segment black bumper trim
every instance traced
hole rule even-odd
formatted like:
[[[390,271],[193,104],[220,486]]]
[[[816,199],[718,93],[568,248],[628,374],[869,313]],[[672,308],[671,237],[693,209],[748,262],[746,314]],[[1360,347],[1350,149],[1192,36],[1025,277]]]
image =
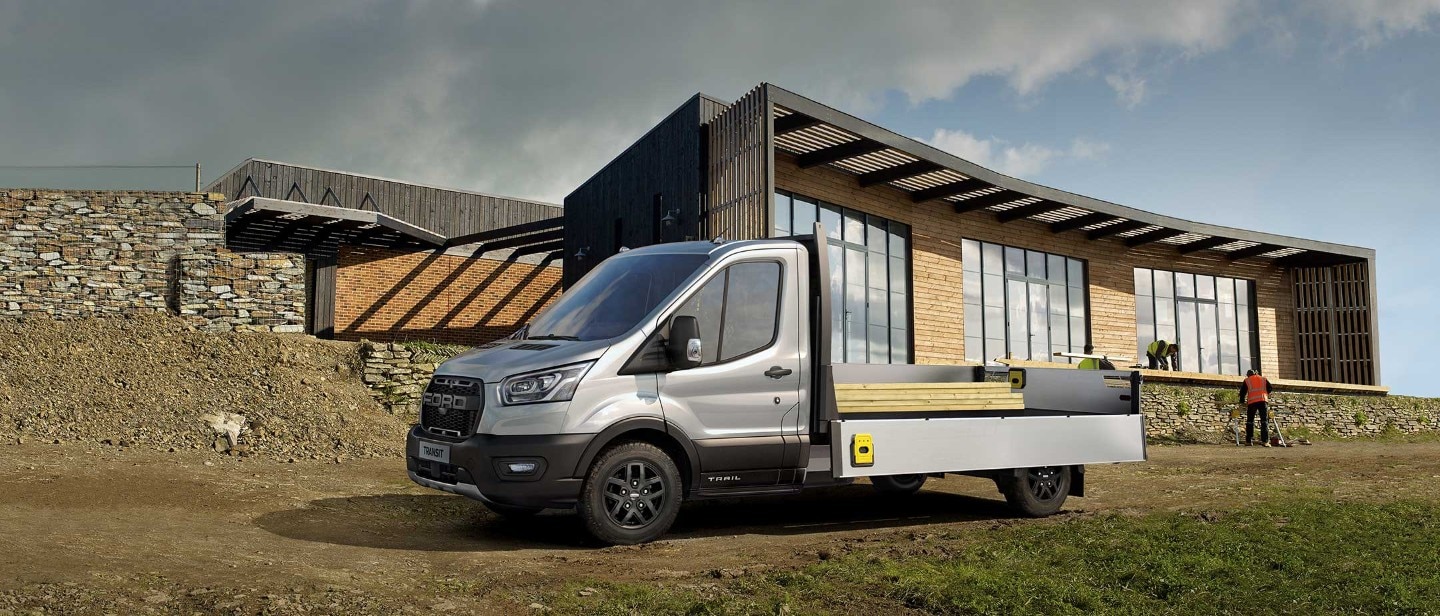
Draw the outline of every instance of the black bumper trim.
[[[412,479],[420,485],[492,503],[523,507],[572,508],[579,498],[583,479],[570,476],[595,434],[525,435],[493,435],[477,434],[465,439],[438,438],[414,426],[407,437],[407,469]],[[518,458],[542,461],[538,476],[502,478],[497,471],[498,460]],[[422,440],[450,445],[450,464],[446,465],[418,459],[418,441]]]

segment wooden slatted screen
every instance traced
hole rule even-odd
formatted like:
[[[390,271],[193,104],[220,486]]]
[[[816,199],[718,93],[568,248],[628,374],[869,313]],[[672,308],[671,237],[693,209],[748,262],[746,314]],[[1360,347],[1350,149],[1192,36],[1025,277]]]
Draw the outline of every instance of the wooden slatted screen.
[[[1301,379],[1365,385],[1376,385],[1375,376],[1369,298],[1369,282],[1365,262],[1322,267],[1297,268],[1293,270],[1296,308],[1297,354]]]
[[[764,238],[770,235],[770,203],[773,183],[770,178],[772,167],[771,107],[763,85],[752,90],[721,113],[709,124],[707,192],[701,228],[703,238],[710,239],[722,234],[726,239],[751,239]]]

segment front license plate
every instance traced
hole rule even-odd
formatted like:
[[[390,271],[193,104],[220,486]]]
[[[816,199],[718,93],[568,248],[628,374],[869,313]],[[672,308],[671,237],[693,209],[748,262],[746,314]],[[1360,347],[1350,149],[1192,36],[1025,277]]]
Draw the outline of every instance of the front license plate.
[[[450,461],[450,445],[445,444],[433,443],[425,441],[418,441],[419,449],[419,458],[448,464]]]

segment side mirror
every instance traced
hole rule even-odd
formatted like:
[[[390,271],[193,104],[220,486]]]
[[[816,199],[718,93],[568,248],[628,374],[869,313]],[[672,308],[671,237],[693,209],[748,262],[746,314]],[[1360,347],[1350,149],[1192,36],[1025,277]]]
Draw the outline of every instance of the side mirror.
[[[702,351],[698,321],[695,316],[683,315],[673,317],[670,324],[669,335],[666,341],[666,354],[672,367],[676,369],[687,369],[701,365]]]

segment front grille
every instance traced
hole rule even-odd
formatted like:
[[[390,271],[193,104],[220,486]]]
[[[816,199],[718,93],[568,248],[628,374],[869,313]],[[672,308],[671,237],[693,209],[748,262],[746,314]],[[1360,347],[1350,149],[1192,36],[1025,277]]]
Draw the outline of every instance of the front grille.
[[[481,381],[454,377],[434,377],[422,396],[421,413],[421,426],[428,432],[439,435],[459,437],[468,436],[474,431],[483,409],[483,391]]]

